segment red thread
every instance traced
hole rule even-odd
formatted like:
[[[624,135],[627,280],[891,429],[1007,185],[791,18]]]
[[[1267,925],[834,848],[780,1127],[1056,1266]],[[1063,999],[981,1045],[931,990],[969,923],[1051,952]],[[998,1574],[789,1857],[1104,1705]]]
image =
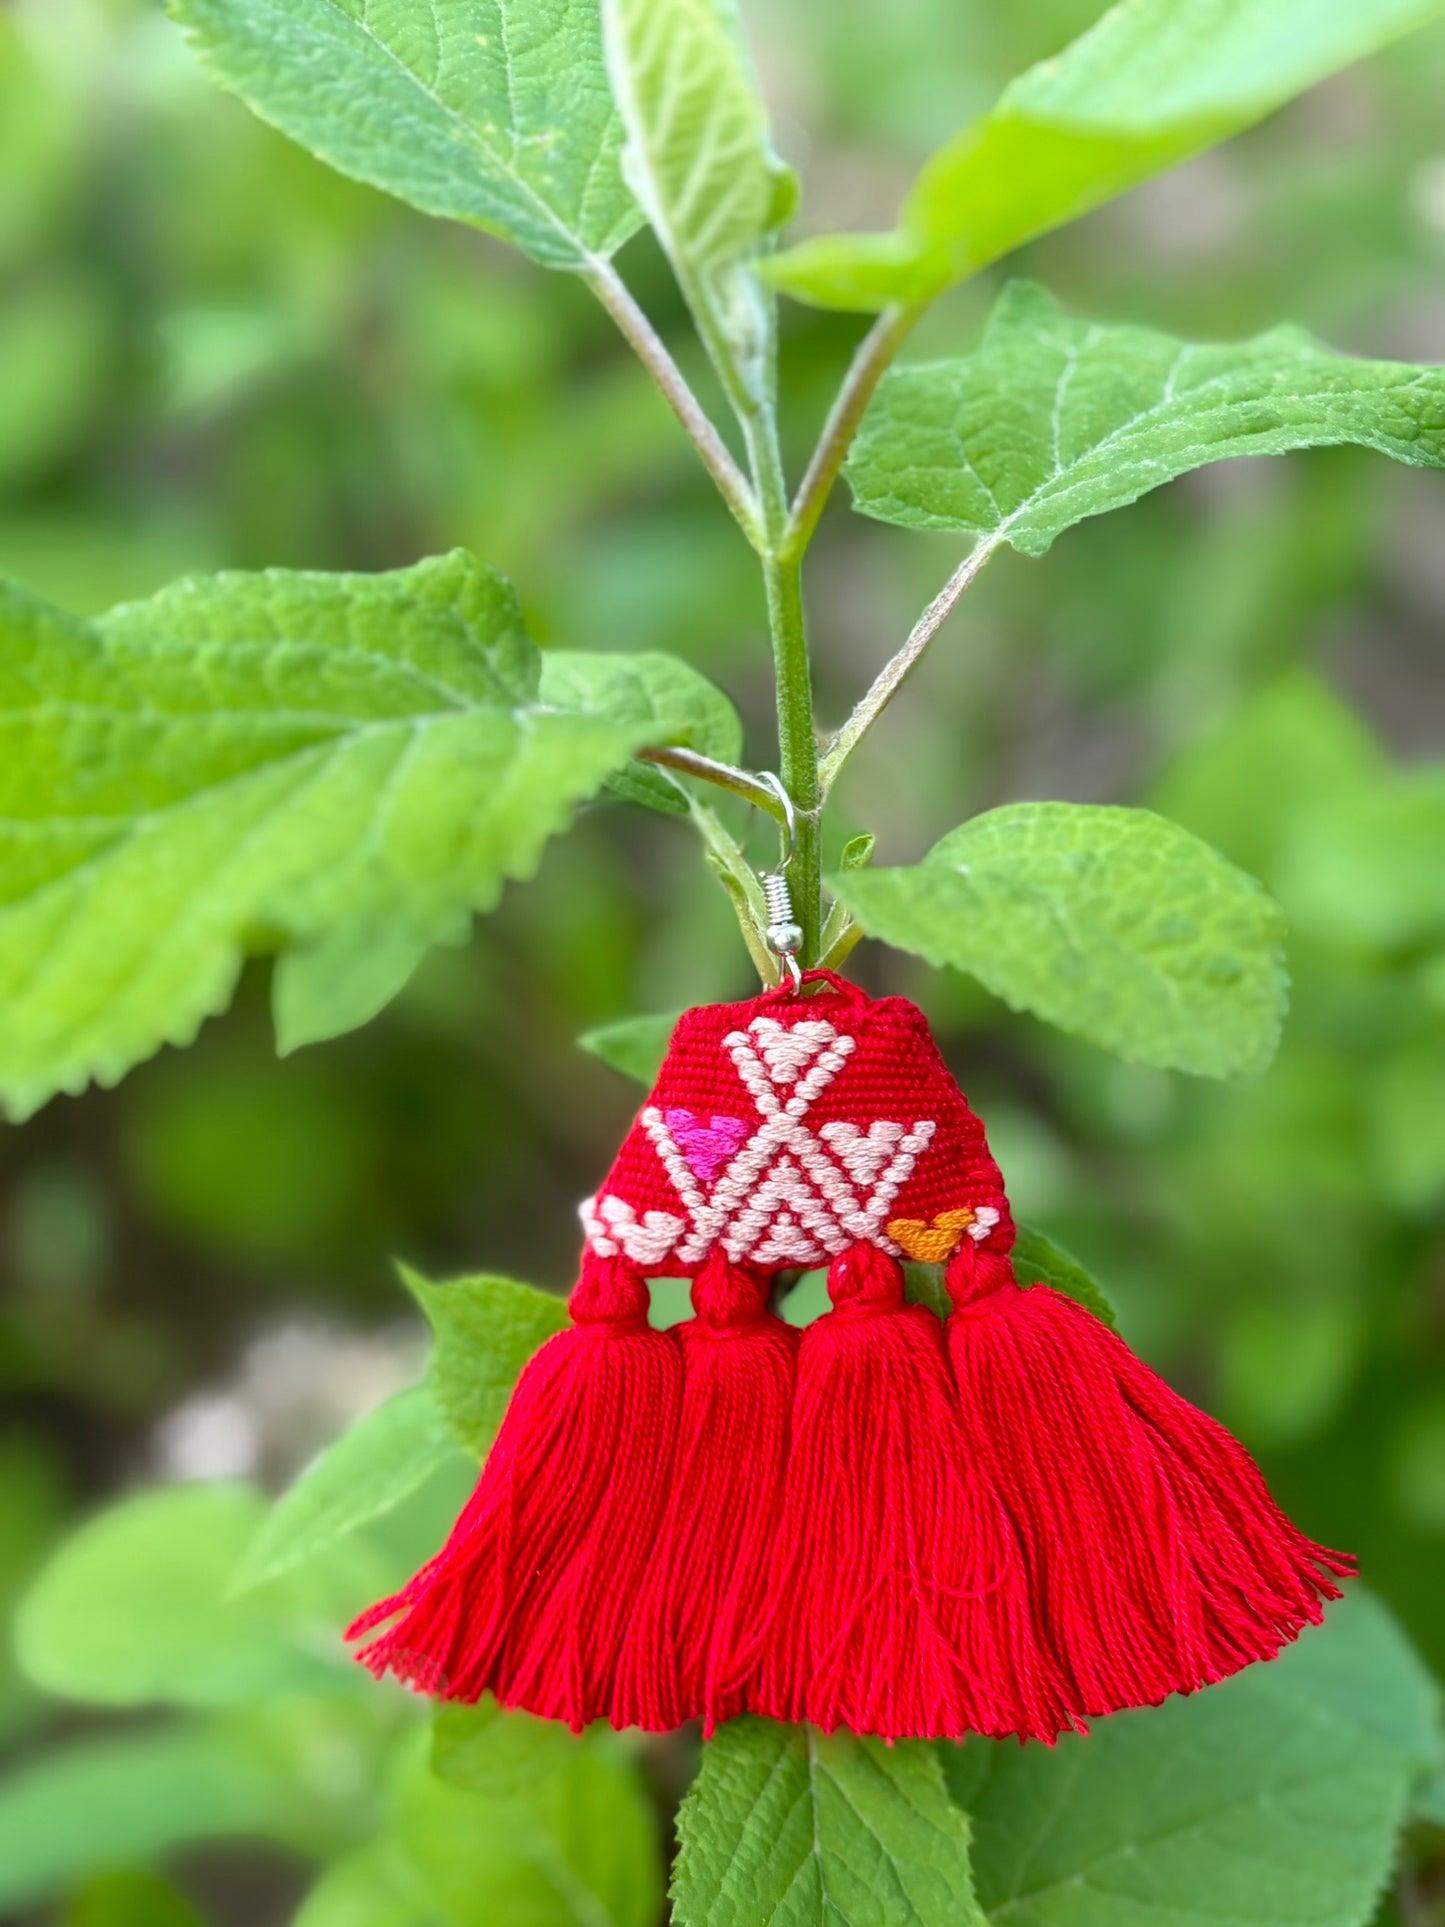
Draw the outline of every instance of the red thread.
[[[693,1283],[694,1318],[677,1327],[684,1365],[678,1444],[667,1507],[622,1651],[613,1706],[613,1722],[662,1732],[700,1715],[707,1731],[745,1709],[740,1683],[766,1604],[767,1568],[787,1461],[799,1333],[768,1311],[768,1279],[731,1265],[716,1251]]]
[[[1046,1689],[1028,1618],[1025,1575],[1006,1520],[987,1488],[968,1475],[939,1322],[926,1308],[905,1303],[901,1267],[873,1246],[860,1243],[833,1263],[828,1282],[834,1309],[805,1330],[800,1351],[794,1441],[771,1571],[772,1607],[745,1700],[752,1710],[780,1719],[900,1738],[1012,1732],[1034,1717],[1031,1704]]]
[[[523,1371],[476,1489],[441,1552],[397,1594],[364,1614],[347,1632],[355,1640],[390,1619],[393,1623],[357,1655],[379,1676],[387,1671],[437,1698],[472,1702],[489,1689],[501,1702],[580,1727],[610,1714],[617,1656],[662,1514],[675,1445],[681,1374],[680,1349],[670,1336],[647,1327],[647,1286],[630,1264],[587,1254],[570,1306],[574,1326],[548,1340]]]
[[[1094,1315],[1051,1287],[1018,1288],[1005,1252],[964,1246],[948,1268],[948,1285],[956,1308],[948,1323],[949,1350],[959,1387],[965,1450],[1003,1502],[1018,1531],[1029,1581],[1032,1620],[1065,1683],[1067,1716],[1059,1726],[1192,1691],[1273,1654],[1322,1614],[1321,1601],[1340,1596],[1333,1579],[1353,1572],[1353,1562],[1308,1540],[1275,1505],[1250,1455],[1224,1428],[1176,1394]]]

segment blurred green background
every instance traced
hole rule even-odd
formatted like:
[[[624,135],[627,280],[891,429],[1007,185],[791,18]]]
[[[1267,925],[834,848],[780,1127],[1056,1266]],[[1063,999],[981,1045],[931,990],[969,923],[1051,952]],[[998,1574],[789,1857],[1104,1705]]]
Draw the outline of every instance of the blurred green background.
[[[1153,803],[1265,879],[1292,916],[1293,1012],[1278,1063],[1261,1083],[1212,1086],[1119,1065],[906,960],[860,949],[860,979],[919,998],[990,1132],[1019,1212],[1075,1249],[1112,1291],[1128,1337],[1178,1385],[1238,1430],[1310,1534],[1353,1550],[1438,1671],[1445,1667],[1445,508],[1439,480],[1347,451],[1210,470],[1069,534],[1044,561],[996,561],[847,777],[839,829],[875,829],[882,861],[909,861],[972,809],[1022,796]],[[728,687],[749,721],[753,761],[772,761],[763,619],[751,559],[670,419],[582,287],[332,176],[213,90],[154,0],[0,0],[0,572],[79,612],[149,592],[178,574],[224,567],[386,568],[462,542],[512,576],[545,642],[680,652]],[[599,807],[461,951],[440,953],[368,1031],[278,1062],[257,964],[230,1015],[129,1078],[0,1134],[0,1611],[76,1521],[119,1493],[163,1482],[245,1477],[274,1488],[364,1409],[415,1376],[423,1340],[391,1269],[397,1255],[435,1276],[487,1267],[564,1290],[578,1239],[573,1206],[602,1173],[637,1097],[573,1040],[592,1024],[749,990],[732,916],[676,823]],[[1017,265],[1080,311],[1223,337],[1295,318],[1344,350],[1445,360],[1445,30],[1335,80],[1258,131],[1031,250]],[[777,0],[751,17],[782,148],[802,172],[810,227],[885,221],[918,159],[1017,71],[1089,22],[1098,0]],[[124,1869],[34,1919],[279,1924],[337,1840],[366,1837],[375,1712],[366,1698],[260,1737],[316,1773],[317,1810],[282,1844],[180,1854],[177,1891]],[[835,723],[956,560],[956,544],[865,525],[839,501],[823,525],[810,582],[821,715]],[[850,319],[786,311],[787,424],[795,473],[858,331]],[[97,1724],[34,1693],[0,1655],[0,1746],[20,1766]],[[998,283],[988,275],[939,304],[908,353],[955,352],[970,341]],[[683,320],[658,257],[640,240],[621,264],[673,340]],[[416,1552],[446,1517],[448,1491],[411,1528]]]

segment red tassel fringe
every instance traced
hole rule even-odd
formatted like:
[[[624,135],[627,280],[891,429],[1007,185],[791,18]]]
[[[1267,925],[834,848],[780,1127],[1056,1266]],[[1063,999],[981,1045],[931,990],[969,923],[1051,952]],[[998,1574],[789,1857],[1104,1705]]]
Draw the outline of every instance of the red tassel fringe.
[[[437,1698],[472,1702],[489,1690],[500,1702],[581,1727],[610,1713],[617,1660],[663,1513],[675,1444],[681,1388],[681,1354],[673,1337],[648,1328],[648,1287],[630,1263],[588,1253],[569,1307],[575,1324],[547,1342],[525,1368],[473,1496],[440,1554],[398,1594],[365,1613],[347,1632],[355,1640],[389,1619],[395,1622],[357,1655],[379,1677],[388,1671]]]
[[[1322,1601],[1341,1596],[1334,1580],[1352,1573],[1353,1562],[1308,1540],[1276,1506],[1252,1457],[1225,1429],[1176,1394],[1094,1315],[1048,1286],[1017,1287],[1008,1259],[965,1242],[946,1274],[955,1309],[948,1323],[948,1347],[959,1389],[964,1453],[998,1495],[1018,1531],[1029,1588],[1029,1615],[1065,1684],[1065,1712],[1055,1731],[1125,1707],[1149,1705],[1227,1677],[1253,1661],[1270,1657],[1322,1614]]]
[[[1094,1717],[1210,1684],[1275,1653],[1320,1614],[1354,1564],[1305,1538],[1275,1505],[1253,1460],[1226,1430],[1175,1394],[1093,1315],[1049,1287],[1018,1288],[1007,1256],[965,1239],[946,1271],[954,1310],[945,1330],[928,1309],[905,1303],[901,1266],[870,1243],[836,1258],[827,1279],[833,1308],[800,1335],[768,1312],[766,1278],[713,1255],[693,1281],[695,1319],[665,1334],[647,1326],[648,1287],[630,1262],[588,1254],[571,1305],[573,1327],[550,1340],[525,1369],[476,1490],[437,1558],[349,1629],[365,1664],[439,1698],[474,1702],[482,1693],[579,1728],[596,1718],[661,1731],[700,1717],[708,1730],[743,1711],[898,1739],[978,1734],[1051,1740]]]
[[[640,1597],[623,1646],[613,1710],[614,1723],[665,1732],[701,1714],[707,1731],[745,1709],[740,1685],[766,1603],[767,1574],[788,1456],[799,1333],[767,1310],[769,1280],[731,1264],[716,1250],[692,1284],[694,1318],[673,1329],[682,1349],[683,1385],[677,1456],[671,1471],[672,1489]]]
[[[1010,1732],[1027,1716],[1020,1681],[1040,1668],[1026,1613],[1025,1574],[1001,1511],[980,1482],[968,1476],[938,1320],[926,1308],[905,1303],[901,1268],[871,1245],[857,1245],[834,1262],[827,1281],[834,1309],[805,1330],[799,1358],[794,1438],[772,1568],[773,1609],[745,1702],[769,1717],[896,1738]]]

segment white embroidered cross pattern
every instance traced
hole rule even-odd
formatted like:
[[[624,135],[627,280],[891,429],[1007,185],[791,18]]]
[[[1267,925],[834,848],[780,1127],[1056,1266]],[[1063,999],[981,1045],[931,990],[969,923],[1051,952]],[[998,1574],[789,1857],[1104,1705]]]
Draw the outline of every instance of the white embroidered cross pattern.
[[[848,1063],[857,1041],[816,1018],[788,1026],[760,1016],[722,1042],[755,1109],[759,1123],[708,1186],[693,1168],[661,1109],[650,1105],[640,1119],[680,1200],[685,1216],[649,1209],[640,1219],[627,1201],[609,1194],[583,1205],[583,1218],[593,1246],[602,1256],[622,1252],[645,1269],[655,1269],[673,1252],[686,1268],[698,1264],[720,1239],[729,1259],[771,1267],[823,1263],[863,1239],[898,1255],[885,1229],[892,1205],[936,1131],[935,1120],[871,1122],[867,1129],[839,1120],[812,1130],[807,1113]]]

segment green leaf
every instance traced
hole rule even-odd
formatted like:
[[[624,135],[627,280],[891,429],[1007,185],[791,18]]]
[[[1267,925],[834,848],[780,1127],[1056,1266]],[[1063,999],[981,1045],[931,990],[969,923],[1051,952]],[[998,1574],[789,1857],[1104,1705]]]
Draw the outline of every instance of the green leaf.
[[[545,703],[647,730],[649,743],[683,745],[721,762],[736,764],[742,753],[742,727],[732,703],[712,682],[681,660],[663,653],[607,654],[555,650],[544,653],[541,660],[541,699]],[[666,770],[635,761],[609,779],[607,789],[623,799],[670,813],[686,813],[689,804],[684,783]]]
[[[908,1741],[888,1748],[881,1741],[746,1718],[726,1724],[704,1748],[702,1767],[678,1814],[679,1851],[672,1887],[676,1927],[823,1927],[966,1927],[982,1921],[969,1879],[969,1822],[948,1797],[936,1754],[929,1746]]]
[[[402,1276],[432,1325],[435,1342],[430,1381],[438,1409],[455,1439],[480,1461],[489,1451],[519,1373],[545,1340],[568,1325],[566,1306],[561,1299],[508,1279],[485,1275],[434,1285],[403,1266]]]
[[[261,116],[342,172],[395,195],[430,214],[470,222],[513,242],[546,267],[576,270],[615,251],[641,218],[621,178],[618,162],[621,132],[603,68],[596,0],[367,0],[171,0],[171,9],[209,70]]]
[[[748,57],[735,0],[600,0],[608,74],[628,133],[623,169],[670,261],[726,381],[760,400],[771,382],[772,307],[746,264],[772,230],[792,216],[797,184],[770,147],[767,119]]]
[[[1362,1585],[1352,1584],[1343,1600],[1329,1606],[1324,1626],[1309,1631],[1277,1661],[1260,1670],[1264,1679],[1295,1692],[1390,1749],[1415,1780],[1445,1764],[1445,1735],[1441,1735],[1442,1689],[1387,1604]]]
[[[554,1772],[507,1799],[467,1793],[419,1770],[403,1785],[396,1834],[398,1845],[421,1877],[449,1927],[496,1927],[499,1922],[525,1921],[529,1927],[654,1927],[662,1896],[656,1828],[647,1791],[638,1770],[610,1732],[569,1741],[567,1760]]]
[[[695,271],[725,267],[751,252],[769,231],[791,214],[797,193],[793,177],[772,152],[766,115],[750,65],[734,0],[602,0],[603,35],[609,72],[627,131],[625,170],[651,223],[673,262]]]
[[[580,1742],[565,1725],[520,1711],[501,1708],[489,1694],[479,1704],[446,1706],[438,1711],[433,1726],[432,1768],[438,1778],[455,1787],[491,1798],[506,1798],[531,1788],[535,1783],[563,1770],[570,1762]]]
[[[470,918],[464,911],[443,913],[431,928],[413,928],[397,920],[343,924],[308,948],[284,952],[277,962],[273,979],[272,1000],[278,1052],[284,1056],[310,1043],[326,1041],[360,1027],[379,1014],[405,986],[433,944],[461,947],[469,940]]]
[[[862,935],[843,903],[835,901],[829,908],[819,942],[820,959],[826,968],[840,969]],[[866,833],[852,837],[840,852],[839,862],[842,873],[866,868],[871,862],[876,848],[876,837]]]
[[[904,1263],[905,1293],[908,1302],[926,1306],[941,1320],[947,1320],[953,1308],[945,1283],[945,1268],[940,1265],[915,1261]]]
[[[917,866],[840,875],[830,885],[869,934],[939,964],[967,971],[1006,1002],[1130,1060],[1211,1076],[1260,1072],[1275,1052],[1286,1003],[1282,914],[1258,884],[1189,833],[1147,811],[1060,803],[1024,803],[989,811],[943,837]]]
[[[666,1014],[638,1016],[599,1026],[577,1038],[580,1045],[619,1073],[650,1089],[659,1071],[680,1012]]]
[[[1102,1289],[1082,1265],[1067,1251],[1039,1230],[1022,1224],[1016,1227],[1016,1240],[1012,1254],[1016,1274],[1023,1285],[1042,1283],[1059,1291],[1082,1305],[1112,1330],[1117,1330],[1117,1320],[1112,1307]]]
[[[975,1880],[986,1917],[1016,1927],[1342,1927],[1362,1927],[1388,1875],[1411,1786],[1437,1746],[1435,1685],[1383,1607],[1357,1589],[1284,1655],[1192,1697],[1099,1721],[1088,1738],[1066,1737],[1053,1750],[977,1741],[941,1749],[951,1789],[973,1819]]]
[[[0,1782],[0,1905],[7,1913],[32,1907],[117,1864],[143,1864],[188,1843],[272,1834],[283,1830],[287,1788],[260,1764],[207,1730],[173,1731],[86,1740],[64,1746]]]
[[[645,728],[537,708],[538,657],[503,580],[462,552],[393,574],[370,577],[273,573],[186,582],[91,625],[64,616],[13,590],[0,590],[0,1091],[21,1116],[56,1092],[114,1080],[165,1042],[183,1043],[230,998],[244,950],[325,946],[340,932],[387,923],[412,936],[445,936],[468,911],[492,907],[507,879],[531,875],[547,840],[637,747]]]
[[[880,384],[846,468],[860,511],[910,529],[955,529],[1038,556],[1074,522],[1120,507],[1186,471],[1226,458],[1276,454],[1311,446],[1354,442],[1413,465],[1445,467],[1445,369],[1336,356],[1297,328],[1283,327],[1239,344],[1197,345],[1140,327],[1095,324],[1070,317],[1035,283],[1012,283],[999,298],[977,350],[971,356],[891,371]]]
[[[266,1515],[261,1495],[241,1486],[188,1485],[148,1490],[111,1508],[80,1528],[57,1552],[23,1600],[15,1624],[15,1646],[23,1671],[37,1685],[63,1697],[105,1706],[136,1706],[163,1703],[215,1708],[287,1693],[349,1691],[354,1683],[339,1648],[334,1621],[311,1598],[284,1589],[229,1598],[230,1581]]]
[[[893,300],[925,300],[952,282],[1247,127],[1340,69],[1441,15],[1440,0],[1259,0],[1122,0],[1065,50],[1013,80],[989,113],[965,127],[927,163],[904,203],[898,229],[890,233],[823,236],[774,260],[769,277],[799,298],[828,306],[878,308]]]
[[[334,1543],[394,1509],[438,1469],[461,1456],[428,1384],[398,1393],[361,1419],[309,1464],[267,1515],[245,1553],[230,1590],[239,1592],[264,1583],[312,1559]]]

